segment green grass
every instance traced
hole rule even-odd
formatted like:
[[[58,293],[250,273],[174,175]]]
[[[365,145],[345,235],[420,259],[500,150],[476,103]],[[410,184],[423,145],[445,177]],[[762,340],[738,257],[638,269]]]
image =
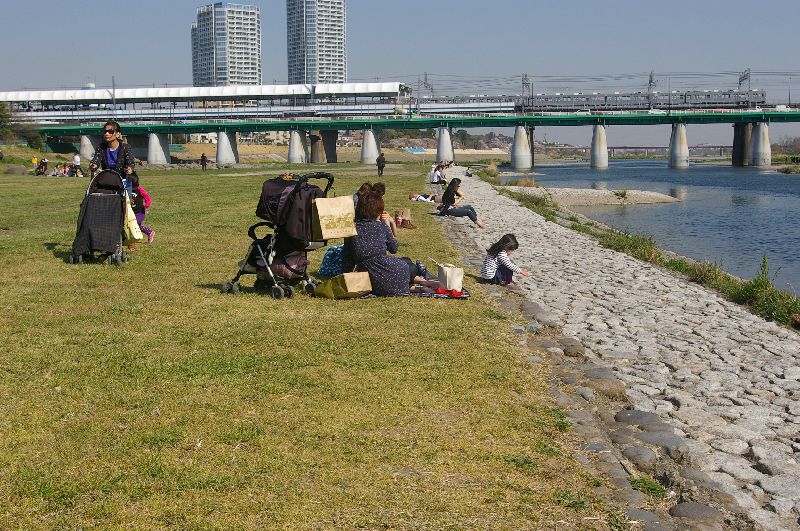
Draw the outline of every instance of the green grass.
[[[641,476],[643,477],[634,477],[630,478],[629,481],[633,489],[637,490],[645,494],[653,500],[660,500],[666,497],[667,491],[660,483],[651,478]]]
[[[250,242],[245,233],[251,223],[264,175],[246,175],[254,170],[141,172],[142,183],[154,198],[146,222],[158,232],[153,245],[142,245],[124,267],[67,264],[85,180],[0,175],[0,398],[0,515],[6,528],[532,528],[546,528],[611,515],[611,509],[556,498],[553,477],[564,492],[584,493],[588,484],[570,450],[568,420],[552,403],[546,367],[525,365],[507,316],[496,309],[473,280],[466,281],[474,297],[465,301],[406,298],[336,301],[308,298],[277,301],[251,291],[253,276],[244,278],[242,295],[219,294],[220,283],[233,275]],[[423,166],[408,164],[387,170],[387,208],[410,207],[417,230],[401,231],[400,255],[458,263],[458,252],[447,243],[429,207],[404,198],[424,185]],[[336,194],[348,195],[372,175],[356,165],[321,166],[337,174]],[[314,272],[323,252],[310,253]]]
[[[548,196],[539,196],[505,190],[499,190],[500,194],[505,195],[515,200],[525,207],[535,212],[543,217],[548,221],[555,222],[558,210],[558,206]]]

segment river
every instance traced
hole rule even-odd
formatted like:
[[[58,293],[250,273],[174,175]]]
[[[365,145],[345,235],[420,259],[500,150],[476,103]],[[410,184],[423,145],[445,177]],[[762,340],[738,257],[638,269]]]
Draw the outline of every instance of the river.
[[[659,247],[696,259],[716,262],[725,270],[737,276],[749,279],[759,273],[763,254],[768,258],[771,280],[781,289],[797,292],[800,288],[800,175],[789,175],[750,168],[734,168],[728,165],[706,164],[693,165],[687,170],[668,169],[665,161],[612,161],[608,170],[593,170],[585,164],[536,165],[536,181],[544,187],[630,189],[654,191],[679,197],[683,201],[669,204],[585,207],[569,207],[598,221],[633,234],[651,235]]]

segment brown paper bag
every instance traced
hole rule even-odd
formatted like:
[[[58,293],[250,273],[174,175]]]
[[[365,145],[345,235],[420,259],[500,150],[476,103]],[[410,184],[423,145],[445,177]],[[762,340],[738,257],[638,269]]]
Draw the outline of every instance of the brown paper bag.
[[[355,272],[351,273],[345,273],[329,279],[317,286],[315,290],[315,296],[333,299],[345,299],[358,297],[372,291],[371,281],[367,272]]]
[[[354,202],[350,195],[330,198],[317,198],[312,201],[312,235],[313,241],[321,241],[331,239],[348,237],[356,235]]]

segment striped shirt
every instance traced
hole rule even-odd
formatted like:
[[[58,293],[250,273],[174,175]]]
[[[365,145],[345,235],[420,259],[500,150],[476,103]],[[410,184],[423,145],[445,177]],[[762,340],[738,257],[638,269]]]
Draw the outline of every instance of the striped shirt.
[[[506,251],[501,251],[495,256],[487,254],[484,260],[481,272],[481,277],[485,279],[493,279],[500,264],[501,265],[516,273],[521,273],[521,268],[514,263],[507,255]]]

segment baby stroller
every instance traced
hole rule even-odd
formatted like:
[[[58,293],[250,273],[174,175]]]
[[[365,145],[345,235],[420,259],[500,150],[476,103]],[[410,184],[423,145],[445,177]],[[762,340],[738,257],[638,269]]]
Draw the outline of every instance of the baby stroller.
[[[105,169],[92,178],[81,204],[76,233],[69,262],[73,264],[80,264],[90,259],[99,258],[109,264],[118,265],[128,261],[127,253],[122,250],[125,213],[125,184],[119,173]],[[95,256],[95,252],[101,253]]]
[[[315,283],[307,274],[307,252],[324,247],[327,241],[312,242],[312,200],[319,197],[326,197],[334,182],[333,175],[323,172],[316,172],[297,177],[286,178],[278,177],[264,182],[255,215],[267,221],[254,224],[247,231],[252,241],[245,259],[239,262],[239,270],[233,279],[224,283],[221,292],[226,293],[236,293],[240,291],[239,278],[246,274],[256,274],[254,288],[259,291],[268,289],[273,299],[292,298],[298,286],[307,294],[314,294]],[[259,227],[273,228],[273,233],[258,238],[256,232]],[[324,190],[308,182],[313,179],[326,179],[327,184]]]

